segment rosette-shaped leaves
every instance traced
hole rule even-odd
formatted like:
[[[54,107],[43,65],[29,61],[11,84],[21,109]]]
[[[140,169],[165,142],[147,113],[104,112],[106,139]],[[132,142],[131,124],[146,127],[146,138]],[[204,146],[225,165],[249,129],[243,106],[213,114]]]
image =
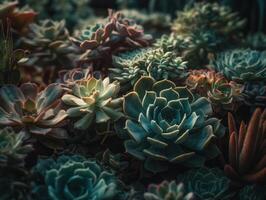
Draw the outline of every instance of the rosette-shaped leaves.
[[[70,93],[71,94],[65,94],[62,98],[63,102],[70,107],[67,111],[69,117],[77,119],[74,125],[75,128],[85,130],[89,127],[94,120],[97,123],[105,123],[111,120],[115,121],[119,119],[122,115],[120,111],[122,102],[121,98],[116,98],[120,88],[118,82],[114,82],[110,83],[108,77],[103,80],[92,77],[91,78],[84,80],[77,81],[74,85]]]
[[[60,21],[44,20],[37,24],[31,24],[29,27],[30,31],[26,37],[22,38],[22,42],[25,47],[26,48],[31,51],[28,62],[27,61],[26,66],[37,67],[43,70],[56,66],[58,68],[65,66],[71,67],[74,66],[75,57],[75,53],[77,53],[77,48],[76,50],[68,39],[69,37],[68,31],[65,27],[65,21]]]
[[[202,200],[231,200],[233,195],[235,194],[230,191],[230,180],[222,173],[224,172],[217,168],[208,169],[210,168],[201,168],[199,169],[191,170],[183,174],[178,176],[177,180],[183,182],[187,192],[193,192],[197,198],[197,199]]]
[[[149,185],[148,190],[144,195],[144,199],[147,200],[193,200],[195,199],[193,193],[190,193],[186,194],[185,191],[184,185],[181,183],[178,184],[174,181],[169,182],[167,181],[163,181],[163,182],[157,185],[153,184]]]
[[[208,100],[204,97],[195,99],[190,91],[185,87],[178,87],[172,82],[168,80],[164,80],[156,82],[153,78],[144,76],[139,79],[135,85],[133,91],[124,96],[123,108],[127,118],[125,128],[126,133],[123,133],[131,138],[125,141],[125,147],[127,152],[137,158],[144,161],[146,169],[155,173],[162,171],[167,170],[169,163],[179,163],[191,167],[198,167],[204,165],[205,160],[216,157],[219,153],[219,151],[214,143],[214,138],[222,136],[224,131],[218,119],[209,117],[212,113],[212,107]]]
[[[63,129],[57,128],[64,124],[64,120],[67,116],[64,110],[60,108],[61,101],[60,99],[64,92],[62,88],[57,84],[53,84],[49,85],[45,90],[39,91],[37,85],[30,83],[23,83],[19,88],[13,85],[7,85],[3,86],[0,90],[0,126],[10,126],[18,129],[29,134],[35,138],[48,145],[53,145],[53,143],[48,142],[49,140],[62,139],[66,138],[66,133]]]
[[[258,81],[260,80],[265,81],[266,79],[266,51],[259,52],[259,51],[247,49],[238,49],[236,50],[231,50],[224,52],[218,54],[213,62],[211,66],[218,72],[222,73],[222,74],[230,80],[233,80],[238,82],[253,81]]]
[[[223,105],[231,104],[233,100],[239,96],[242,90],[242,85],[236,84],[236,83],[232,81],[230,82],[225,79],[222,75],[213,71],[205,70],[194,70],[192,71],[191,71],[189,76],[186,80],[186,84],[191,90],[195,91],[201,95],[202,96],[206,96],[212,103],[217,104],[225,104]]]
[[[169,36],[168,34],[162,35],[159,39],[158,38],[154,44],[155,47],[163,49],[164,52],[174,51],[179,53],[183,50],[181,49],[187,48],[187,39],[180,35],[178,35],[171,33]]]
[[[222,6],[217,3],[210,3],[203,2],[199,3],[195,3],[193,7],[188,7],[183,11],[177,13],[177,18],[174,22],[172,26],[173,31],[179,34],[184,34],[193,32],[198,29],[204,29],[211,30],[218,34],[222,36],[234,36],[243,28],[245,24],[245,20],[239,19],[238,13],[232,12],[231,8],[226,6]]]
[[[104,67],[100,64],[108,64],[112,59],[112,55],[119,52],[149,46],[151,39],[151,35],[145,35],[142,29],[141,29],[133,22],[123,17],[119,12],[115,13],[111,10],[109,10],[109,17],[106,23],[101,24],[97,24],[84,30],[81,35],[79,39],[72,39],[85,53],[80,57],[80,61],[85,62],[92,62],[99,65],[98,67]]]
[[[253,107],[266,107],[266,86],[263,82],[251,83],[248,82],[244,84],[244,88],[242,93],[241,95],[243,98],[243,102],[247,105]]]
[[[237,130],[235,120],[231,114],[228,115],[228,120],[230,137],[229,142],[229,159],[228,164],[225,165],[224,168],[225,173],[233,180],[238,181],[242,181],[252,183],[266,183],[266,154],[265,150],[266,136],[266,109],[262,112],[261,108],[257,108],[253,114],[250,121],[247,126],[243,121],[241,124],[239,130]]]
[[[32,150],[32,146],[23,144],[24,135],[22,134],[16,134],[12,129],[7,127],[8,128],[1,129],[0,132],[0,167],[16,166],[16,167],[24,164],[24,159],[28,153]]]
[[[264,186],[252,185],[248,185],[244,187],[239,191],[239,200],[262,200],[266,199],[266,195],[265,191],[266,187]]]
[[[40,160],[34,170],[34,172],[41,175],[44,179],[44,185],[39,184],[35,183],[34,191],[36,198],[40,199],[59,200],[75,200],[79,199],[90,200],[105,200],[118,199],[119,192],[119,182],[115,176],[111,173],[105,170],[94,161],[75,155],[77,156],[61,156],[55,161],[51,159],[44,160]]]
[[[117,80],[122,84],[126,83],[127,84],[134,85],[139,78],[143,75],[148,75],[156,80],[168,79],[173,80],[183,80],[187,75],[186,66],[186,62],[181,59],[183,58],[176,56],[175,52],[164,52],[161,48],[155,49],[149,48],[151,49],[144,49],[138,50],[120,55],[121,56],[113,58],[113,63],[116,68],[110,68],[111,74],[112,79]]]

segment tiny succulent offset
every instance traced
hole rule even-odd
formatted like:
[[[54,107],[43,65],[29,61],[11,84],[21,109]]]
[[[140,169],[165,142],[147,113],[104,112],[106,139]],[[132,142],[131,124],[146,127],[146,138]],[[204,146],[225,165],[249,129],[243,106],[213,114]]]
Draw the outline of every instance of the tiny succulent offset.
[[[170,181],[172,182],[164,181],[163,182],[157,185],[153,184],[149,185],[148,190],[145,194],[144,192],[144,199],[147,200],[190,200],[194,200],[195,198],[193,193],[190,193],[192,192],[186,194],[185,191],[184,185],[181,183],[177,184],[176,181]]]
[[[228,153],[229,161],[224,167],[225,172],[232,180],[253,183],[265,184],[266,178],[265,155],[265,150],[264,152],[266,137],[266,131],[265,127],[266,121],[266,110],[263,111],[259,108],[254,111],[252,116],[248,125],[243,122],[242,121],[239,130],[236,127],[236,123],[231,113],[228,116],[229,132],[230,136]]]
[[[69,94],[65,94],[62,98],[63,102],[69,107],[67,111],[68,117],[76,119],[74,126],[75,128],[83,130],[87,129],[95,119],[95,123],[105,123],[111,120],[115,121],[122,117],[121,107],[122,99],[116,97],[119,91],[119,84],[117,81],[110,83],[109,78],[101,79],[97,79],[91,76],[91,78],[84,80],[77,81],[73,86]]]
[[[178,87],[172,82],[168,80],[156,81],[152,78],[147,76],[142,76],[134,86],[134,90],[126,95],[123,102],[123,109],[125,114],[128,118],[125,123],[125,134],[130,138],[125,141],[125,147],[127,152],[137,158],[144,161],[146,169],[153,172],[158,172],[167,170],[169,163],[182,164],[189,167],[203,166],[206,160],[216,157],[219,153],[217,146],[213,143],[213,139],[221,137],[224,133],[224,129],[219,120],[211,117],[212,111],[210,102],[205,97],[195,98],[191,92],[185,87]]]
[[[178,180],[183,182],[185,187],[189,192],[193,192],[197,199],[204,200],[228,200],[230,199],[235,195],[230,192],[230,181],[223,173],[223,171],[217,168],[198,168],[200,169],[195,169],[187,172],[178,176]]]
[[[39,139],[40,142],[43,142],[49,146],[53,144],[52,140],[59,140],[64,139],[68,136],[65,130],[58,127],[63,126],[64,121],[67,116],[66,112],[61,108],[61,101],[60,99],[64,92],[60,85],[54,84],[49,85],[46,89],[39,91],[37,85],[32,83],[23,83],[19,88],[14,85],[7,85],[3,86],[0,90],[0,126],[10,126],[15,128],[31,136],[36,139]]]
[[[76,155],[74,156],[60,156],[57,160],[49,159],[43,160],[39,160],[34,170],[34,173],[39,174],[44,180],[44,184],[36,182],[33,190],[35,195],[38,199],[61,200],[74,200],[79,199],[90,200],[106,200],[119,199],[118,197],[121,193],[118,179],[112,173],[105,170],[93,160],[87,159],[81,156]]]
[[[242,83],[246,81],[266,81],[266,51],[259,51],[248,49],[238,49],[234,50],[231,50],[224,52],[218,54],[211,64],[211,67],[216,71],[222,73],[227,79]]]

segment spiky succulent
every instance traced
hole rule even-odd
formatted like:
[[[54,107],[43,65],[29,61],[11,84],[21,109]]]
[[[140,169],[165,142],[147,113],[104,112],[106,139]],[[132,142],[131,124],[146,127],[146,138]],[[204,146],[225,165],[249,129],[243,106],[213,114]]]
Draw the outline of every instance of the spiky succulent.
[[[266,198],[265,187],[266,186],[252,185],[246,185],[246,186],[242,188],[239,192],[239,200],[264,200]]]
[[[125,53],[117,57],[114,57],[113,62],[115,68],[110,68],[111,74],[111,79],[117,80],[123,84],[127,84],[134,85],[137,80],[143,75],[147,75],[152,77],[156,80],[168,79],[173,80],[183,80],[187,75],[186,68],[186,62],[181,59],[183,58],[176,56],[175,52],[164,52],[161,48],[155,49],[152,48],[148,49],[143,49]]]
[[[170,163],[175,164],[177,163],[191,167],[202,166],[206,160],[216,157],[220,153],[213,141],[214,138],[222,136],[224,132],[223,128],[218,119],[209,117],[212,113],[211,105],[205,97],[195,99],[191,92],[185,87],[178,87],[172,82],[168,80],[164,80],[156,82],[153,78],[144,76],[139,79],[135,85],[133,91],[124,96],[123,106],[124,112],[128,119],[126,121],[123,135],[129,137],[124,143],[127,152],[138,159],[143,160],[146,169],[155,173],[166,170]]]
[[[246,47],[247,46],[249,48],[262,51],[266,50],[266,34],[265,34],[261,32],[256,32],[258,33],[250,34],[248,35],[244,43]]]
[[[232,81],[230,82],[225,79],[222,75],[213,71],[207,70],[192,70],[189,75],[189,76],[186,80],[186,84],[191,90],[195,91],[201,95],[201,96],[205,96],[208,97],[211,102],[215,104],[225,104],[223,105],[231,104],[233,100],[239,97],[242,90],[242,85],[236,84],[236,83]]]
[[[63,66],[66,67],[74,67],[75,55],[77,51],[68,39],[69,37],[68,31],[65,27],[65,21],[60,21],[44,20],[36,24],[34,23],[29,26],[30,31],[29,34],[21,39],[24,47],[31,51],[28,62],[27,61],[26,66],[37,67],[41,70],[45,71],[45,69],[50,68],[55,66],[59,68]]]
[[[191,170],[183,174],[178,176],[177,180],[183,182],[185,187],[188,192],[193,192],[197,198],[197,199],[204,200],[231,200],[234,194],[235,193],[230,190],[230,180],[222,173],[224,172],[217,168],[201,168],[197,169]]]
[[[241,124],[239,130],[237,130],[235,120],[230,112],[228,116],[229,131],[230,135],[229,144],[229,159],[228,164],[225,165],[224,168],[225,173],[232,179],[236,181],[242,181],[252,183],[261,183],[265,184],[266,180],[265,154],[266,131],[265,127],[266,121],[266,109],[262,112],[263,111],[259,108],[254,111],[248,126],[243,122]]]
[[[140,47],[144,47],[150,45],[151,36],[144,34],[142,29],[139,28],[136,24],[125,18],[119,12],[115,13],[109,9],[109,17],[106,23],[101,24],[97,24],[84,30],[79,38],[80,39],[72,39],[85,53],[79,59],[83,62],[92,62],[96,65],[107,64],[112,58],[111,56],[116,53],[123,51],[135,49]]]
[[[39,91],[37,85],[30,83],[25,83],[18,87],[11,85],[7,85],[3,86],[0,90],[0,126],[10,126],[16,128],[21,131],[29,135],[43,143],[51,147],[55,145],[54,141],[61,141],[58,139],[66,139],[66,132],[58,127],[62,126],[67,115],[66,115],[65,111],[60,108],[61,103],[60,98],[64,92],[62,88],[57,84],[53,84],[49,85],[45,90]]]
[[[186,193],[185,190],[183,183],[181,183],[177,184],[176,181],[170,181],[172,182],[164,181],[163,182],[157,185],[153,184],[150,184],[148,188],[148,191],[144,193],[144,199],[147,200],[191,200],[195,199],[193,193]]]
[[[12,30],[16,32],[17,33],[23,33],[28,25],[33,22],[37,14],[32,10],[25,7],[21,9],[20,9],[17,7],[19,2],[17,1],[3,1],[5,2],[0,2],[0,22],[4,24],[4,27],[7,22],[7,19],[11,24]]]
[[[221,73],[230,80],[233,80],[237,82],[256,81],[265,81],[266,79],[266,51],[262,51],[262,52],[254,50],[246,49],[238,49],[234,50],[231,50],[220,53],[219,53],[211,64],[211,67],[215,69],[216,71]]]
[[[40,160],[37,164],[34,170],[34,173],[39,174],[44,180],[44,184],[36,183],[33,189],[35,197],[39,199],[62,200],[88,199],[97,200],[104,200],[119,199],[118,197],[120,193],[119,182],[117,178],[112,173],[105,170],[93,160],[87,159],[81,156],[76,155],[74,156],[63,156],[59,157],[56,161],[52,159]]]
[[[71,94],[66,94],[61,98],[65,104],[69,106],[67,113],[70,118],[76,119],[75,125],[74,123],[75,128],[84,130],[88,128],[95,119],[95,123],[105,123],[111,120],[115,121],[119,119],[123,114],[120,112],[122,100],[116,97],[119,91],[119,84],[117,81],[110,83],[109,78],[101,79],[97,79],[93,77],[88,78],[90,79],[76,81],[70,93]]]
[[[7,127],[8,128],[1,129],[0,132],[0,167],[16,166],[16,167],[20,166],[24,164],[24,159],[26,156],[32,149],[31,145],[27,145],[23,144],[24,135],[15,133],[12,129]]]
[[[225,37],[229,35],[230,37],[234,36],[243,29],[245,24],[245,20],[239,18],[238,13],[233,12],[231,8],[226,6],[222,6],[217,3],[211,3],[201,2],[199,3],[195,3],[192,7],[188,7],[183,11],[177,13],[177,18],[174,22],[172,26],[172,30],[178,34],[184,34],[193,32],[198,29],[204,29],[211,30],[220,35]]]

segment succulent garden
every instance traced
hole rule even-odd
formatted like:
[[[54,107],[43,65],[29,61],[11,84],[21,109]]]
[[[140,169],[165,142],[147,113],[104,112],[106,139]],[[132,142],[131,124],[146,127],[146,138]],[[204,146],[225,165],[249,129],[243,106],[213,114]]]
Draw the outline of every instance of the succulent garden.
[[[24,0],[18,1],[0,0],[0,200],[266,200],[266,46],[265,21],[266,6],[264,1],[257,0],[260,10],[260,16],[256,32],[251,26],[253,21],[243,15],[243,10],[236,10],[230,1],[168,1],[148,0],[104,1],[107,5],[102,7],[93,0],[66,1],[60,0]]]

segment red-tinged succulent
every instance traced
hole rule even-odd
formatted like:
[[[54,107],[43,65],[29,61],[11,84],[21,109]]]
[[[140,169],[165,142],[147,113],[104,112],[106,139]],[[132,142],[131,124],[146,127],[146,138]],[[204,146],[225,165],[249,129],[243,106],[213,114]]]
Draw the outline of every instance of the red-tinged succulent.
[[[257,108],[253,114],[250,121],[248,125],[247,125],[242,121],[239,130],[237,130],[235,120],[230,112],[228,116],[229,131],[230,135],[229,144],[229,162],[225,165],[224,170],[227,175],[233,180],[246,182],[253,183],[266,183],[266,153],[265,149],[266,145],[266,108],[263,112],[260,108]]]
[[[7,85],[3,86],[0,90],[0,126],[10,126],[15,128],[20,131],[24,132],[31,138],[39,139],[39,141],[45,144],[50,147],[54,147],[57,143],[56,142],[66,138],[66,132],[62,129],[58,128],[64,124],[64,120],[67,116],[65,111],[61,109],[61,101],[60,99],[64,92],[63,88],[58,84],[52,84],[43,90],[39,92],[36,84],[30,83],[25,83],[18,87],[14,85]]]
[[[22,33],[27,26],[28,25],[33,22],[35,18],[37,15],[37,13],[32,10],[25,7],[21,9],[17,8],[18,2],[19,1],[15,1],[11,2],[5,2],[1,4],[0,5],[0,22],[1,20],[5,23],[8,18],[11,21],[12,27],[16,32]]]
[[[106,23],[99,23],[82,31],[81,36],[77,39],[72,38],[72,41],[80,47],[84,52],[80,59],[81,63],[87,62],[91,62],[103,68],[102,64],[109,61],[111,62],[113,60],[111,58],[112,54],[118,53],[123,51],[149,46],[152,39],[150,35],[146,35],[141,28],[131,21],[123,17],[123,15],[119,12],[114,12],[111,10],[109,10],[109,16]]]
[[[219,104],[226,105],[232,104],[235,99],[239,96],[242,90],[242,85],[236,84],[235,82],[231,81],[229,82],[225,77],[220,74],[213,71],[207,70],[192,70],[189,76],[186,81],[187,86],[198,93],[202,96],[205,96],[215,105]]]

